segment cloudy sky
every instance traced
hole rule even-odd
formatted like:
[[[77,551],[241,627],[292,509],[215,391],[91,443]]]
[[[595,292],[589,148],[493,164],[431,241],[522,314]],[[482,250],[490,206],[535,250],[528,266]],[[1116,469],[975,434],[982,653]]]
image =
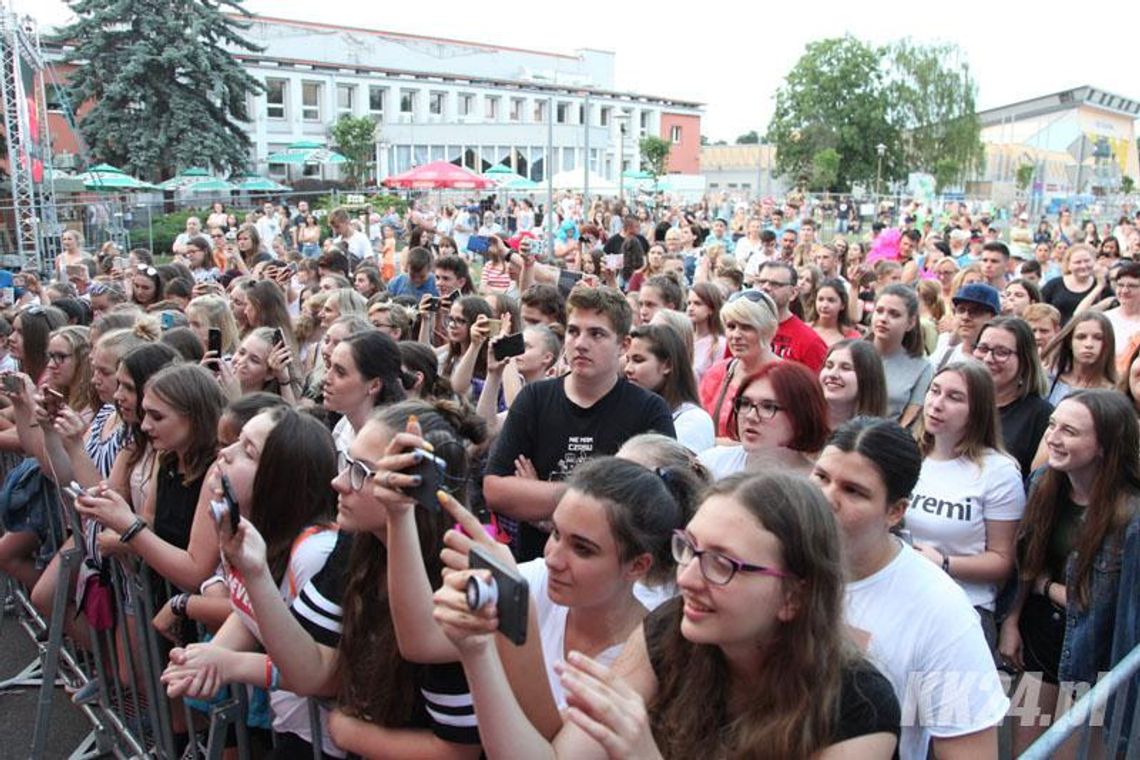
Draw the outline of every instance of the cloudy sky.
[[[1140,98],[1136,72],[1134,31],[1140,18],[1135,2],[1112,0],[1090,6],[1074,5],[1067,12],[1019,3],[967,0],[946,4],[885,1],[780,3],[768,8],[759,3],[723,2],[712,4],[647,4],[592,0],[536,3],[477,3],[440,0],[429,3],[363,3],[347,0],[247,0],[245,5],[252,13],[569,53],[582,46],[616,52],[616,88],[705,102],[702,131],[711,138],[730,140],[751,129],[764,130],[772,113],[774,93],[809,41],[848,33],[876,44],[908,36],[918,42],[954,42],[961,47],[978,83],[978,106],[983,109],[1086,84],[1134,99]],[[17,12],[32,14],[46,27],[65,22],[72,13],[61,0],[9,0]]]

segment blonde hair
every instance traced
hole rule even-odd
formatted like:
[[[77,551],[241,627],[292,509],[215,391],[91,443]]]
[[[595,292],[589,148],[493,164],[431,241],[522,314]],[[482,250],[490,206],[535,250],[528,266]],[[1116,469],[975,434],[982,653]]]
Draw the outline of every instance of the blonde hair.
[[[778,327],[775,307],[770,298],[766,294],[762,294],[764,299],[760,301],[753,301],[748,298],[740,297],[727,303],[721,310],[722,321],[726,323],[730,320],[753,327],[761,336],[764,341],[770,341]]]

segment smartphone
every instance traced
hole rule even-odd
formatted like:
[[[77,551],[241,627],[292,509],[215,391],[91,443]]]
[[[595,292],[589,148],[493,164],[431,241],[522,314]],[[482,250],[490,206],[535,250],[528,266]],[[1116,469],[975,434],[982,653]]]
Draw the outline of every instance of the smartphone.
[[[429,298],[427,305],[427,310],[433,312],[439,310],[441,302],[441,298],[433,296]]]
[[[15,288],[11,287],[0,288],[0,305],[9,306],[15,304]]]
[[[489,319],[487,322],[488,331],[491,336],[497,335],[501,331],[502,319]]]
[[[174,316],[171,312],[164,311],[161,315],[161,326],[164,331],[172,329],[174,326]]]
[[[493,354],[496,360],[501,362],[508,358],[521,355],[525,352],[525,347],[523,333],[519,332],[501,338],[492,345]]]
[[[128,257],[117,256],[112,259],[112,267],[121,271],[125,271],[128,266]]]
[[[5,373],[0,376],[0,381],[4,390],[11,393],[19,393],[22,384],[19,377],[13,373]]]
[[[50,416],[54,417],[66,403],[66,397],[61,393],[54,389],[46,387],[43,396],[45,409]]]
[[[281,328],[274,328],[273,337],[273,344],[274,348],[278,347],[284,343],[284,337]]]
[[[63,490],[74,500],[85,494],[85,491],[78,482],[73,480],[69,485],[64,487]]]
[[[620,271],[624,265],[624,255],[619,253],[620,254],[605,254],[603,258],[605,267],[612,271]]]
[[[405,493],[419,504],[432,511],[437,512],[442,509],[436,494],[441,487],[446,471],[446,461],[423,449],[414,449],[421,454],[421,461],[405,472],[409,474],[415,474],[421,477],[421,484],[414,488],[403,489]]]
[[[212,327],[208,329],[208,341],[207,350],[214,353],[216,358],[220,359],[222,350],[222,334],[220,329]]]
[[[231,531],[235,533],[239,525],[241,517],[237,500],[233,494],[231,483],[226,475],[221,474],[222,498],[210,501],[210,507],[213,518],[219,527],[228,514]]]
[[[573,288],[584,276],[582,272],[576,272],[568,270],[561,270],[559,275],[558,288],[564,295],[568,295]]]
[[[468,579],[466,591],[468,607],[474,611],[490,604],[495,604],[499,621],[498,630],[517,646],[526,643],[528,616],[529,590],[527,582],[515,571],[504,566],[484,548],[476,545],[471,547],[468,557],[470,569],[486,569],[491,571],[492,577],[490,583],[473,576]]]

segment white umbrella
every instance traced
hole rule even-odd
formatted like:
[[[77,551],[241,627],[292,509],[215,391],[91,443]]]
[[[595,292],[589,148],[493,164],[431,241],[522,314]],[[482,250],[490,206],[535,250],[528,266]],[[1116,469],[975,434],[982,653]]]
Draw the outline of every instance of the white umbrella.
[[[554,189],[561,190],[584,190],[584,174],[582,170],[567,170],[554,175],[552,179]],[[589,189],[591,194],[610,195],[616,195],[618,191],[616,183],[591,172],[589,178]],[[545,185],[545,182],[539,182],[540,188]]]

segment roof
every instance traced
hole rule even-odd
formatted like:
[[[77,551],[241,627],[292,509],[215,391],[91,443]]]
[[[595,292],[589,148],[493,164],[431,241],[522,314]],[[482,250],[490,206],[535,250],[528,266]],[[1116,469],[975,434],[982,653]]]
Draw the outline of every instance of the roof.
[[[747,144],[743,145],[702,146],[700,150],[700,166],[703,172],[739,169],[753,169],[762,165],[772,165],[775,159],[775,147],[770,145]]]
[[[1092,107],[1135,119],[1140,117],[1140,98],[1132,99],[1089,86],[1085,85],[981,111],[977,114],[983,127],[1014,119],[1024,119],[1070,109],[1082,106]]]
[[[240,53],[234,57],[249,64],[302,66],[312,70],[347,71],[403,77],[429,81],[433,80],[466,83],[472,86],[490,86],[512,88],[520,90],[535,90],[571,96],[579,96],[587,93],[594,96],[625,100],[640,100],[687,109],[701,109],[703,103],[662,96],[639,93],[626,93],[589,87],[546,83],[529,80],[511,80],[454,73],[426,72],[364,65],[352,63],[338,63],[301,59],[273,57]]]

